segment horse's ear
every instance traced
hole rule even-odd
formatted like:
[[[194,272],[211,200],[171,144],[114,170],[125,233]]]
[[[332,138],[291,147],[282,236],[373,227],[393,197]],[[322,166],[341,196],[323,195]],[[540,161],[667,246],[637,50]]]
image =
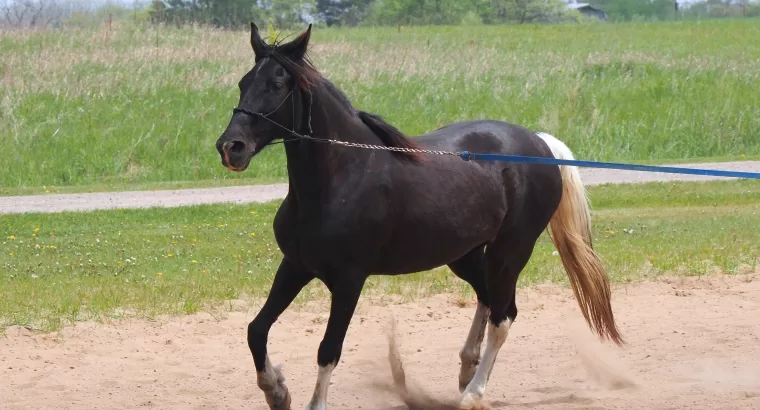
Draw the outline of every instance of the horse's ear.
[[[302,60],[307,51],[312,25],[313,24],[309,24],[308,28],[292,41],[283,45],[278,47],[279,51],[288,56],[291,60],[296,61]]]
[[[261,37],[258,28],[252,21],[250,24],[251,28],[251,45],[253,49],[254,53],[257,57],[262,56],[268,50],[268,46]]]

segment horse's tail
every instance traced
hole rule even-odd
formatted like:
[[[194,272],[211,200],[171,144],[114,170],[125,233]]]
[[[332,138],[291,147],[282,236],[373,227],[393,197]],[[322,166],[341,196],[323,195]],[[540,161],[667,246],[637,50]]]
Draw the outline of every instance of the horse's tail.
[[[585,190],[577,167],[561,165],[560,169],[563,185],[562,199],[550,222],[551,237],[559,253],[563,265],[568,275],[571,286],[584,317],[589,326],[602,339],[606,338],[621,346],[624,342],[615,323],[611,303],[611,294],[609,280],[602,263],[592,246],[590,210]],[[550,148],[555,158],[562,159],[574,159],[571,151],[563,142],[546,133],[537,133]]]

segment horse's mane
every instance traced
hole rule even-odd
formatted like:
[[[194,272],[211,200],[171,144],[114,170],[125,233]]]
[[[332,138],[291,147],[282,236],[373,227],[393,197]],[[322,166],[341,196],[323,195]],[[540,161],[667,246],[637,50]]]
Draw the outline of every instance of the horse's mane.
[[[362,111],[357,111],[359,117],[365,125],[366,125],[380,138],[384,145],[391,147],[414,149],[421,149],[411,138],[406,136],[400,131],[392,125],[383,120],[380,116]],[[394,151],[394,153],[404,159],[410,160],[413,162],[419,162],[422,158],[422,154],[418,152],[402,152]]]
[[[345,109],[351,113],[358,116],[361,120],[382,142],[385,146],[399,148],[420,149],[419,145],[395,127],[384,120],[380,116],[355,109],[344,93],[331,82],[321,75],[311,62],[307,52],[300,61],[296,62],[277,52],[276,45],[271,51],[270,55],[274,58],[296,79],[296,84],[303,93],[312,93],[316,89],[321,89],[327,92]],[[421,153],[392,151],[394,155],[406,160],[417,162],[422,159]]]

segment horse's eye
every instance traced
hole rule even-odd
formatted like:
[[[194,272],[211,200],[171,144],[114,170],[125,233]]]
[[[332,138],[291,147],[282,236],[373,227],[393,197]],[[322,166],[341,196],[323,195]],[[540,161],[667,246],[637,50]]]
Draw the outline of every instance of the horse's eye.
[[[279,82],[275,82],[273,86],[273,87],[275,90],[279,90],[283,88],[283,83]]]

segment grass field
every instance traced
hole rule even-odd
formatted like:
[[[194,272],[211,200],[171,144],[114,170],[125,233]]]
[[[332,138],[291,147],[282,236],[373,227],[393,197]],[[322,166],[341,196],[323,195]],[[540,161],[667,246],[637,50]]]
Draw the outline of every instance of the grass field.
[[[266,294],[281,256],[273,238],[271,225],[276,203],[252,206],[213,205],[170,209],[125,210],[84,213],[0,215],[0,286],[4,297],[0,298],[0,330],[10,325],[24,325],[49,331],[78,320],[191,313],[203,309],[227,309],[226,301],[239,298],[251,303]],[[720,181],[703,183],[660,183],[631,186],[599,186],[590,188],[595,234],[594,241],[615,283],[636,281],[662,274],[701,275],[721,271],[728,273],[755,271],[760,261],[760,181]],[[470,289],[445,269],[391,278],[374,277],[366,284],[365,298],[398,295],[406,299],[445,291],[471,298]],[[566,276],[548,238],[544,234],[521,278],[521,285],[549,282],[566,283]],[[326,289],[316,280],[301,294],[297,303],[326,297]]]
[[[755,91],[760,80],[760,43],[747,40],[760,37],[760,20],[698,22],[474,27],[438,27],[370,29],[314,29],[312,58],[325,75],[342,88],[357,107],[381,114],[411,136],[454,121],[481,118],[501,119],[553,133],[567,142],[580,158],[598,160],[652,161],[695,160],[705,157],[736,159],[760,155],[760,93]],[[248,182],[277,180],[285,175],[281,146],[266,150],[243,175],[235,175],[221,167],[213,143],[225,126],[238,95],[236,83],[253,62],[247,33],[198,29],[154,28],[115,24],[106,41],[105,30],[67,29],[63,32],[0,32],[0,124],[0,170],[0,194],[109,189],[226,184],[241,178]]]

